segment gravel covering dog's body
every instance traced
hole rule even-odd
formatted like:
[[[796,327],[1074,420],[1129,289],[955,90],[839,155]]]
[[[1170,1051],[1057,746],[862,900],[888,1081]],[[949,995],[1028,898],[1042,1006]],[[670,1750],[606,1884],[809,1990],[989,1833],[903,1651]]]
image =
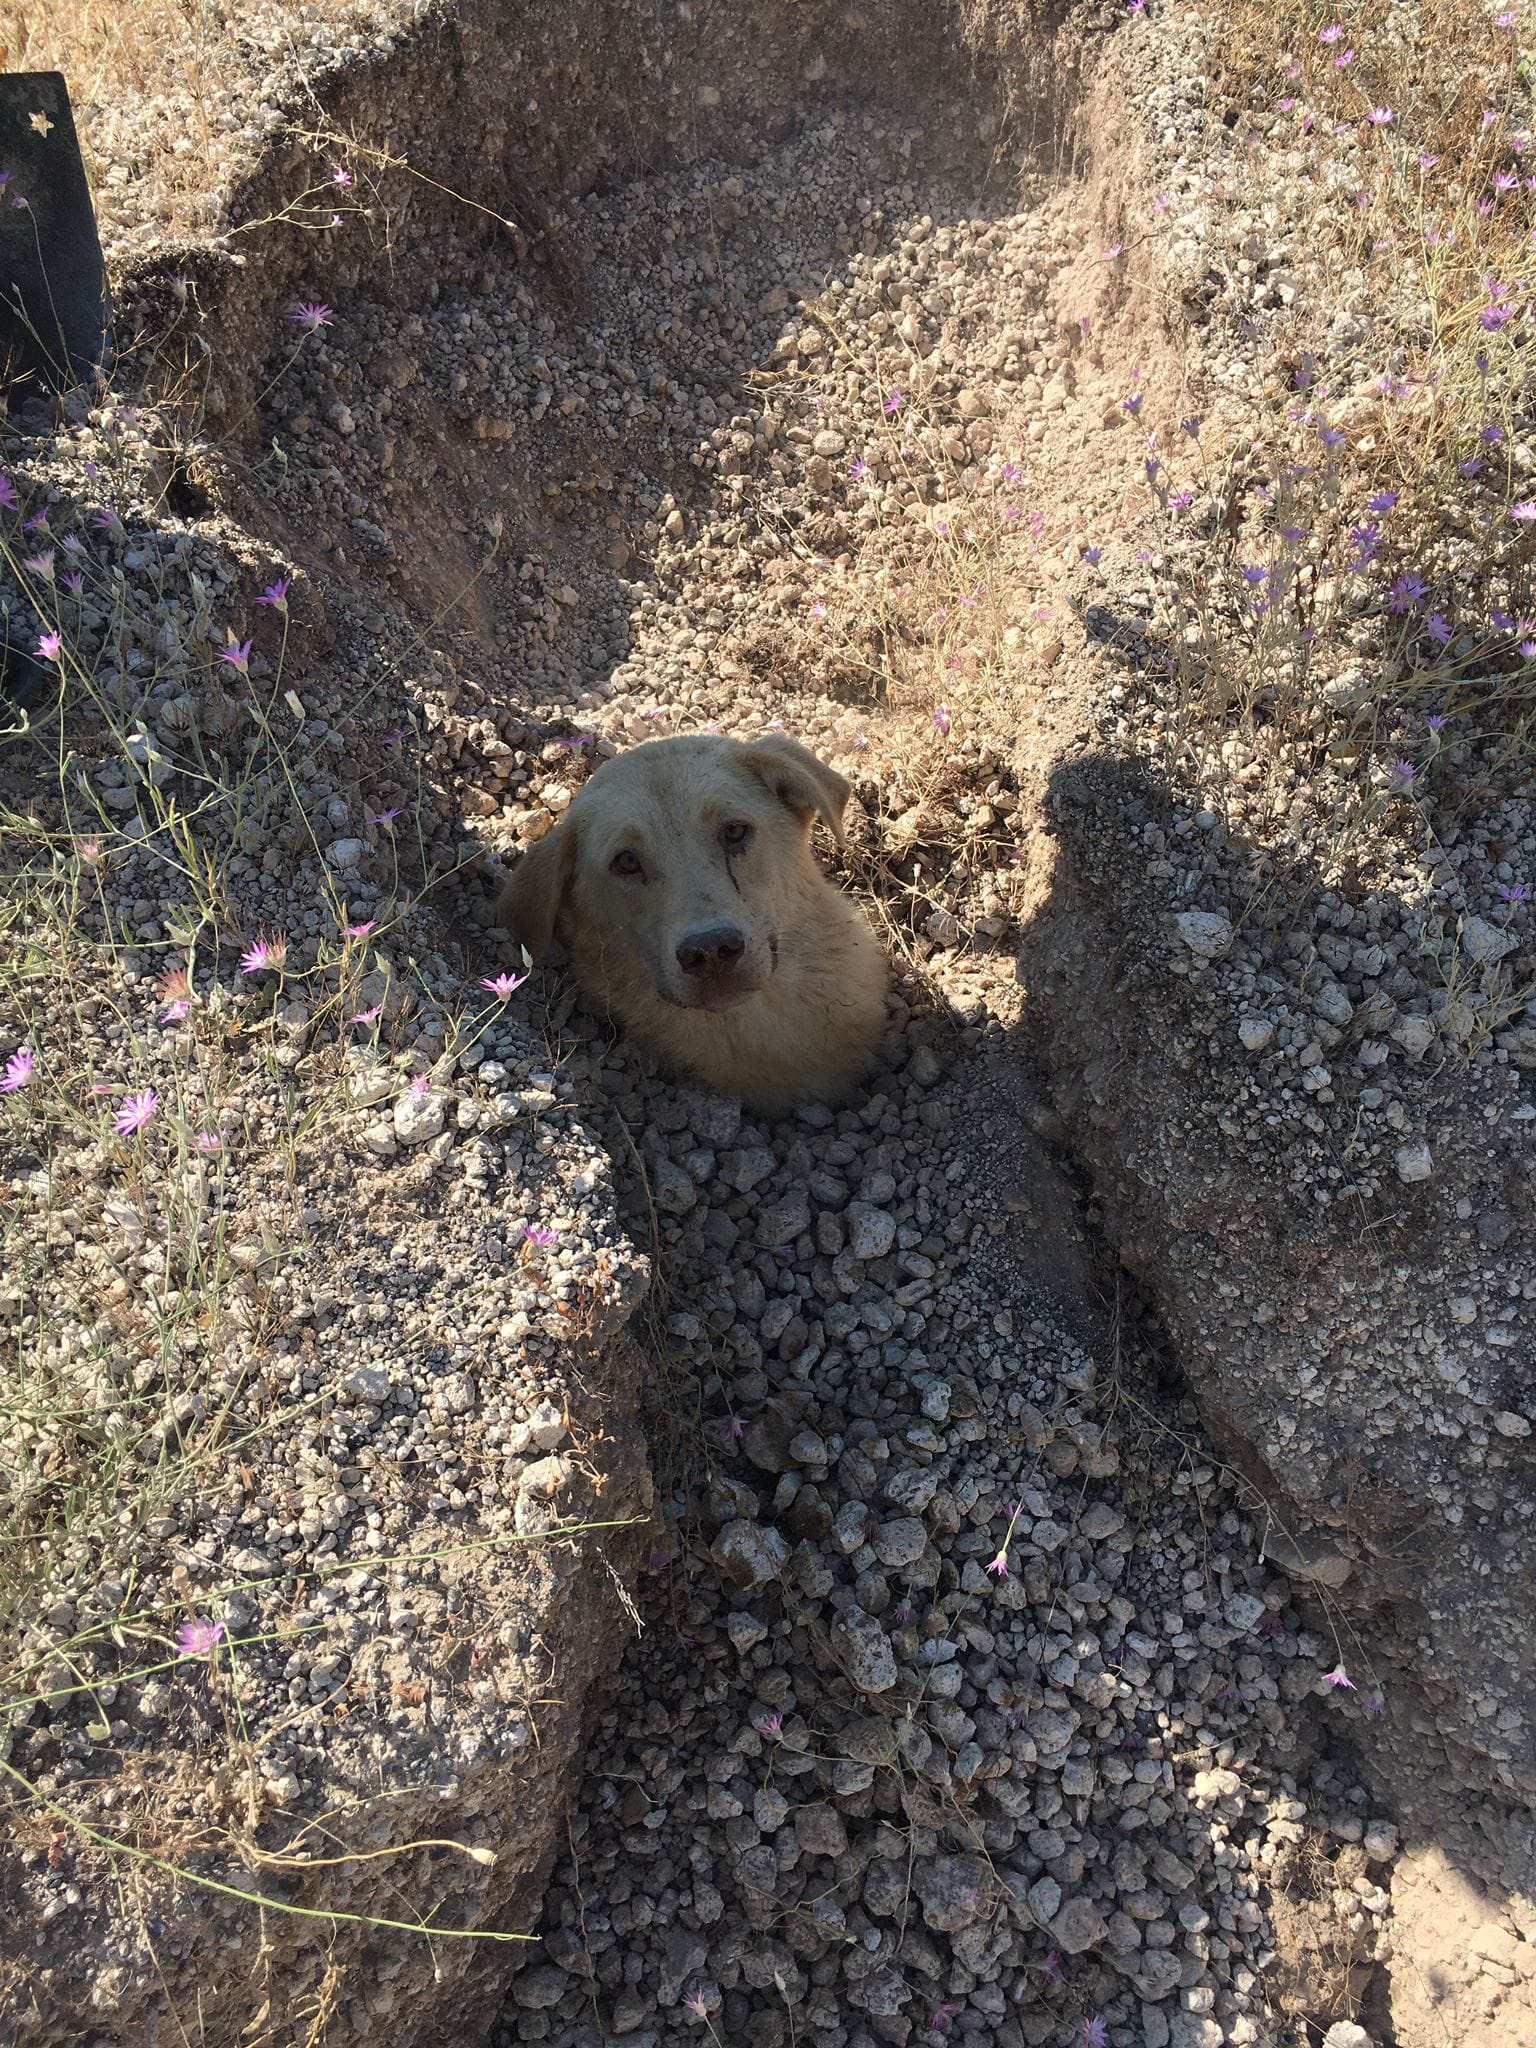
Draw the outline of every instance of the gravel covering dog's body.
[[[712,734],[651,742],[603,765],[589,780],[558,827],[521,860],[503,894],[498,914],[535,956],[558,934],[566,941],[576,976],[588,995],[676,1071],[770,1111],[804,1100],[841,1101],[871,1064],[884,1024],[888,964],[863,915],[823,874],[808,843],[816,815],[839,837],[849,785],[795,741],[776,735],[748,744]]]

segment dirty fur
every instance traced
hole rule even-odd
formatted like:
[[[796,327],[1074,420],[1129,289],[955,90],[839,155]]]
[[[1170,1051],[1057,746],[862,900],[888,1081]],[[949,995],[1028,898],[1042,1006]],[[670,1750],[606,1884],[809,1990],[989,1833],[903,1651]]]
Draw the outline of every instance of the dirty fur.
[[[713,734],[652,741],[604,763],[585,783],[561,823],[518,862],[498,903],[498,917],[536,958],[561,938],[583,991],[674,1071],[771,1113],[806,1100],[842,1101],[871,1065],[884,1025],[889,965],[861,911],[824,876],[810,848],[810,833],[818,815],[840,841],[849,784],[799,744],[779,734],[748,743]]]

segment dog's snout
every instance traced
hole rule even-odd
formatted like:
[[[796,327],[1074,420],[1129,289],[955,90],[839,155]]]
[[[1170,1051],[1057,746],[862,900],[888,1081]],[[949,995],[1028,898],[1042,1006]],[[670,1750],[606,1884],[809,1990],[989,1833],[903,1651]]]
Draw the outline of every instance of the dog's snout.
[[[688,932],[678,943],[675,955],[678,965],[686,975],[700,977],[721,974],[733,969],[746,953],[745,935],[735,925],[720,923]]]

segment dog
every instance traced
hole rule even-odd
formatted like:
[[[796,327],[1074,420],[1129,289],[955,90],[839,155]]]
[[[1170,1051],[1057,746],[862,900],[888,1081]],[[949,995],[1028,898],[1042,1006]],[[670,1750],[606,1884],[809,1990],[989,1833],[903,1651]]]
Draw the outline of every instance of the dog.
[[[675,1073],[774,1114],[806,1101],[841,1102],[871,1065],[884,1026],[889,964],[862,912],[826,878],[810,849],[811,831],[818,816],[841,844],[849,782],[795,741],[776,733],[751,742],[703,734],[653,740],[604,762],[581,788],[561,822],[518,861],[496,906],[499,919],[534,959],[561,937],[583,992]]]

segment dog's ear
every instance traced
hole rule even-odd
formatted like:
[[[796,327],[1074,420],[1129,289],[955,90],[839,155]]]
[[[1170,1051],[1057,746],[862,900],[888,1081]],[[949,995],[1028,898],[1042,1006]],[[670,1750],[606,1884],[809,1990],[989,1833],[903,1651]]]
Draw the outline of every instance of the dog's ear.
[[[786,735],[775,734],[743,746],[743,765],[786,805],[807,820],[818,814],[840,844],[844,842],[843,817],[851,786],[843,776]]]
[[[574,825],[566,819],[524,853],[509,876],[496,905],[497,919],[532,956],[540,958],[551,945],[558,915],[574,872],[576,837]]]

